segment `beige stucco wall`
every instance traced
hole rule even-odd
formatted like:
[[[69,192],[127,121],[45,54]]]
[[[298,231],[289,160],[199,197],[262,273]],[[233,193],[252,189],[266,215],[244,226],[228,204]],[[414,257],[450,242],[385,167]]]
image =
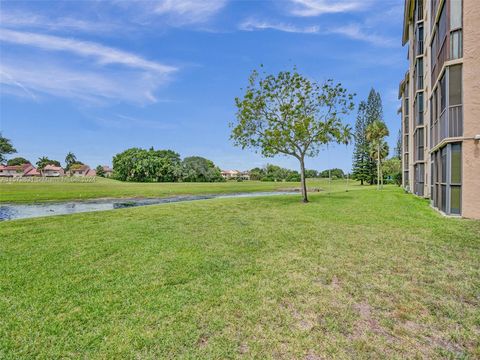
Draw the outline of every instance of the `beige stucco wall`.
[[[464,137],[471,138],[480,133],[480,0],[463,0],[463,24],[464,44],[463,63],[463,90],[464,118]],[[480,141],[468,140],[463,141],[463,165],[462,214],[464,217],[480,219]]]

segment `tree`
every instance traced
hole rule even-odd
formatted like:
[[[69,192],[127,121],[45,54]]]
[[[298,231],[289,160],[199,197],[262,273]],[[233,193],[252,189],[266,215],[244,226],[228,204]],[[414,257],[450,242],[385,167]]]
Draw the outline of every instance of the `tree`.
[[[336,168],[332,168],[334,169],[328,169],[321,172],[320,175],[321,178],[329,178],[330,176],[333,178],[342,178],[346,175],[345,174],[342,169]]]
[[[365,111],[365,123],[367,127],[374,122],[378,120],[383,122],[383,110],[381,97],[379,92],[372,88],[369,93],[366,104]],[[367,160],[367,165],[368,181],[371,186],[375,183],[377,174],[376,169],[376,163],[375,159],[369,158]],[[367,143],[366,150],[368,154],[371,145],[367,138]]]
[[[353,108],[352,95],[340,84],[334,84],[331,79],[320,85],[301,75],[294,68],[293,72],[283,71],[276,75],[269,75],[263,74],[262,78],[257,71],[253,71],[249,79],[249,83],[242,98],[235,98],[237,111],[231,137],[237,147],[254,149],[266,157],[272,157],[279,154],[295,157],[299,161],[302,196],[304,202],[308,202],[305,173],[305,157],[312,157],[318,155],[321,146],[334,142],[347,144],[351,138],[350,127],[342,123],[342,117],[350,112]]]
[[[249,171],[250,176],[250,180],[262,180],[262,179],[265,175],[265,170],[262,168],[261,168],[258,167],[254,168]]]
[[[7,161],[7,165],[10,166],[14,166],[26,164],[30,164],[30,161],[22,157],[18,157],[11,159]]]
[[[68,170],[66,171],[71,170],[70,169],[72,165],[77,163],[77,159],[74,153],[70,152],[66,155],[65,159],[66,167],[65,169]]]
[[[105,171],[103,167],[104,166],[98,165],[95,170],[96,170],[96,175],[100,177],[105,177]]]
[[[220,169],[210,160],[198,156],[188,157],[182,160],[182,181],[189,182],[220,182],[225,180],[222,178]]]
[[[58,166],[59,167],[61,166],[59,161],[55,160],[52,160],[45,156],[44,156],[40,158],[39,158],[36,164],[39,169],[41,170],[45,168],[45,166],[50,165]]]
[[[397,137],[397,141],[395,149],[394,148],[395,153],[395,157],[399,159],[401,159],[402,153],[402,131],[403,130],[399,129]]]
[[[305,177],[308,178],[314,178],[318,177],[318,171],[312,169],[309,169],[305,170]]]
[[[3,163],[6,159],[5,155],[6,155],[18,152],[17,151],[13,146],[11,143],[11,140],[4,137],[3,137],[1,133],[0,134],[0,163]]]
[[[367,139],[371,143],[370,152],[372,159],[376,159],[377,165],[377,189],[383,188],[383,177],[381,171],[381,163],[382,159],[388,155],[388,146],[384,140],[385,137],[389,135],[388,129],[385,123],[380,120],[376,120],[368,126],[366,131]]]
[[[171,150],[155,150],[151,148],[148,150],[137,148],[131,148],[114,156],[113,161],[113,166],[116,178],[123,181],[152,182],[175,182],[179,180],[181,173],[180,155]]]
[[[366,137],[366,126],[367,128],[366,111],[367,104],[365,101],[361,101],[359,105],[356,119],[354,136],[355,142],[352,171],[352,177],[356,180],[360,181],[361,185],[363,185],[365,181],[369,181],[369,165],[371,161],[369,154],[368,143]]]
[[[392,157],[392,158],[385,160],[382,165],[382,172],[386,178],[394,182],[397,186],[401,186],[402,180],[401,165],[401,161],[400,159],[396,157]]]

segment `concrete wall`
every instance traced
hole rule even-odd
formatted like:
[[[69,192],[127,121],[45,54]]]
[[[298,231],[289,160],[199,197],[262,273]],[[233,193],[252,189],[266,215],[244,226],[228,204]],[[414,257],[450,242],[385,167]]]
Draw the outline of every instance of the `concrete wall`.
[[[464,137],[471,139],[463,141],[463,159],[462,214],[464,217],[480,219],[480,141],[471,140],[475,135],[480,134],[480,0],[463,0],[463,33],[464,39],[463,48],[463,95],[464,117]]]

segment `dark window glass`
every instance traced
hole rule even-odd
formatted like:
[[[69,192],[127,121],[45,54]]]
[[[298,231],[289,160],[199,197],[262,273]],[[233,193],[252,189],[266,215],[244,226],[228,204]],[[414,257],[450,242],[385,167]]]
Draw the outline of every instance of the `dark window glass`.
[[[446,210],[446,185],[441,185],[441,204],[440,209],[445,212]]]
[[[446,16],[445,5],[443,5],[439,19],[438,26],[438,32],[439,36],[438,40],[440,44],[443,44],[444,39],[446,35],[447,25],[447,20]]]
[[[461,65],[455,65],[449,67],[449,106],[458,105],[462,103],[462,69]]]
[[[461,187],[459,186],[451,186],[450,189],[450,213],[455,214],[460,214],[461,202]]]
[[[441,181],[442,183],[446,183],[447,181],[447,154],[446,147],[441,150],[441,173],[442,171],[441,177]]]
[[[451,183],[455,183],[460,184],[461,182],[461,144],[452,144],[451,147]]]
[[[440,112],[444,112],[442,111],[445,110],[446,104],[446,82],[445,73],[440,80]]]

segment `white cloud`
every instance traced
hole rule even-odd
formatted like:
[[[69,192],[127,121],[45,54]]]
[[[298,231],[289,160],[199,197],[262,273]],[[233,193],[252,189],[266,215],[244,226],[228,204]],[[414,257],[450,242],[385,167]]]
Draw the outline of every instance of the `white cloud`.
[[[272,22],[268,21],[251,19],[247,19],[239,25],[239,29],[245,31],[266,30],[268,29],[292,33],[297,33],[317,34],[321,31],[318,26],[303,27],[295,26],[295,25],[278,22]]]
[[[396,39],[389,38],[376,34],[367,32],[363,27],[357,24],[351,24],[349,25],[341,26],[329,29],[331,33],[343,35],[349,38],[356,40],[364,41],[379,46],[390,47],[394,46],[397,41]]]
[[[178,68],[153,61],[147,60],[135,54],[96,43],[55,36],[3,29],[0,33],[0,40],[3,54],[0,64],[0,81],[2,85],[1,92],[23,96],[27,96],[35,100],[45,94],[92,102],[117,101],[123,101],[139,103],[156,102],[155,91],[170,80],[170,76]],[[5,43],[26,48],[19,52],[14,52],[15,56],[6,54],[13,53],[11,48],[6,48]],[[64,52],[65,56],[58,56],[57,52]]]
[[[360,10],[370,5],[370,0],[290,0],[292,4],[290,11],[292,15],[304,17],[318,16],[323,14],[348,12]]]
[[[162,73],[166,74],[178,70],[174,67],[165,65],[144,59],[134,54],[102,45],[92,42],[82,41],[50,35],[46,35],[28,32],[22,32],[5,29],[0,32],[0,41],[21,45],[31,46],[47,50],[58,51],[66,51],[80,56],[95,58],[99,64],[119,64],[129,67]]]
[[[189,23],[202,23],[208,21],[213,16],[217,14],[226,4],[226,0],[163,0],[155,2],[154,13],[161,15],[168,15],[177,21],[182,24]]]
[[[3,27],[14,28],[44,29],[50,31],[70,31],[90,33],[109,32],[120,29],[119,26],[103,21],[93,21],[70,17],[45,16],[37,13],[33,13],[25,11],[10,11],[4,8],[0,13],[0,22]]]
[[[392,39],[368,32],[368,30],[362,26],[357,24],[343,25],[321,29],[319,26],[299,26],[291,24],[278,22],[273,22],[264,20],[248,19],[239,25],[239,29],[244,31],[267,30],[273,30],[291,33],[324,35],[335,34],[342,35],[351,39],[367,42],[379,46],[394,46],[396,40]]]
[[[154,94],[158,87],[163,84],[163,80],[148,73],[117,71],[113,72],[97,71],[85,68],[77,69],[62,63],[25,61],[14,59],[2,59],[0,66],[0,74],[1,92],[26,96],[36,99],[41,98],[43,94],[83,101],[90,103],[99,104],[109,101],[125,101],[139,104],[158,101]],[[22,94],[15,90],[22,90]]]

